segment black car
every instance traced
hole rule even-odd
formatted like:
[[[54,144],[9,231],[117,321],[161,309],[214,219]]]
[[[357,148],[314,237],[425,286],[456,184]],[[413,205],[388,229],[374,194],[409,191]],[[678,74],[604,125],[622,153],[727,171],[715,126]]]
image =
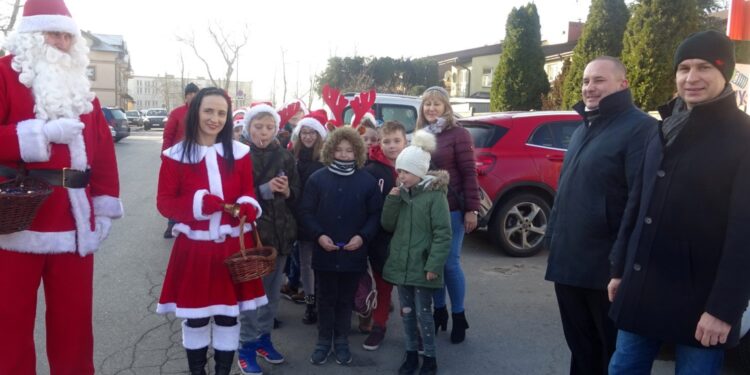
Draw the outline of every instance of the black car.
[[[153,108],[145,111],[146,120],[144,123],[144,129],[148,130],[153,127],[164,127],[167,120],[168,114],[167,110],[162,108]]]
[[[130,129],[127,118],[124,111],[122,109],[115,107],[103,107],[102,110],[105,117],[109,126],[113,128],[115,132],[114,141],[117,142],[122,139],[130,135]]]

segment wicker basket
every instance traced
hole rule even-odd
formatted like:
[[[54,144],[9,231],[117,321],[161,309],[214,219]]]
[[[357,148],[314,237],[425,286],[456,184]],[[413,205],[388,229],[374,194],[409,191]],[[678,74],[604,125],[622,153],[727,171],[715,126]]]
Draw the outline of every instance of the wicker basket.
[[[231,277],[234,283],[238,284],[259,278],[269,274],[275,269],[275,263],[277,255],[277,250],[272,247],[263,245],[258,234],[257,227],[255,224],[253,230],[256,242],[256,247],[249,249],[245,248],[243,228],[245,224],[245,217],[243,216],[240,221],[240,251],[232,255],[225,259],[225,263],[229,269]]]
[[[34,219],[39,208],[46,198],[52,193],[53,189],[47,182],[42,180],[25,176],[20,174],[15,179],[0,183],[0,213],[0,234],[6,234],[26,230]]]

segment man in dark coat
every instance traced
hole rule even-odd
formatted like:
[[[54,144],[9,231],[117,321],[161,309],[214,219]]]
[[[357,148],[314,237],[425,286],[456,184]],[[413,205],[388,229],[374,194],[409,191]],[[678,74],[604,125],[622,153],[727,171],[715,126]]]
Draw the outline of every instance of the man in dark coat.
[[[727,37],[713,30],[692,34],[676,50],[674,64],[678,97],[659,110],[663,119],[659,132],[648,142],[642,171],[639,210],[625,217],[623,228],[630,240],[617,244],[612,254],[612,279],[608,289],[614,301],[610,315],[619,329],[616,352],[610,364],[610,374],[632,374],[649,373],[662,342],[676,343],[677,373],[704,374],[719,374],[725,348],[736,345],[739,339],[740,320],[750,297],[750,144],[750,118],[738,109],[734,93],[728,83],[734,69],[734,47]]]
[[[554,282],[565,337],[572,354],[570,368],[570,374],[606,374],[610,358],[614,350],[617,330],[607,315],[610,307],[606,289],[609,278],[609,255],[618,234],[623,213],[634,192],[634,187],[647,139],[656,131],[656,120],[634,106],[626,77],[625,66],[615,58],[603,56],[590,62],[585,68],[582,87],[582,100],[573,108],[583,116],[583,123],[572,135],[561,173],[557,195],[545,235],[550,251],[546,279]]]

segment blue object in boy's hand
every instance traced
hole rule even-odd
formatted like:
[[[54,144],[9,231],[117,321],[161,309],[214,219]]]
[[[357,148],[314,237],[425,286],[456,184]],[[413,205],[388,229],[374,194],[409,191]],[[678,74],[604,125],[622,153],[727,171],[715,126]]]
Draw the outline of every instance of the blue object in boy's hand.
[[[346,243],[342,242],[338,242],[334,244],[337,246],[338,246],[339,250],[343,250],[344,246],[346,246]]]
[[[284,170],[283,169],[279,171],[276,175],[276,177],[281,177],[286,176],[286,174]]]

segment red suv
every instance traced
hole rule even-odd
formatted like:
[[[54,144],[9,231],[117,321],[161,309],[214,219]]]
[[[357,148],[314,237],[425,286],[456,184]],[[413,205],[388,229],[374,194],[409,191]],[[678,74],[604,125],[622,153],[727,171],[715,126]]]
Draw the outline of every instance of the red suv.
[[[581,123],[581,117],[576,112],[540,111],[536,112],[508,112],[460,119],[459,123],[473,135],[479,183],[493,201],[492,211],[480,221],[480,226],[485,224],[492,240],[511,256],[524,257],[535,255],[542,250],[542,244],[565,153],[572,133]]]

